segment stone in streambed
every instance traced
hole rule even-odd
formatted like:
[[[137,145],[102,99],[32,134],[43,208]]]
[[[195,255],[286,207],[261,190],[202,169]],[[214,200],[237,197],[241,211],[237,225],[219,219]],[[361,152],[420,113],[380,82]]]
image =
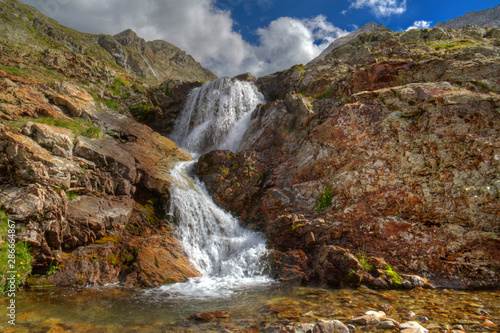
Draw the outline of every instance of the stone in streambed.
[[[342,322],[335,320],[331,321],[321,321],[314,326],[313,333],[349,333],[349,329]]]
[[[376,315],[370,314],[368,315],[366,315],[352,319],[348,322],[355,324],[363,326],[372,325],[376,325],[380,323],[381,321]]]
[[[410,321],[400,324],[399,328],[401,333],[428,333],[429,331],[417,322],[415,321]]]
[[[206,312],[201,312],[193,315],[187,318],[189,320],[206,321],[210,321],[218,319],[225,319],[230,317],[230,313],[229,311],[215,310],[216,311]]]

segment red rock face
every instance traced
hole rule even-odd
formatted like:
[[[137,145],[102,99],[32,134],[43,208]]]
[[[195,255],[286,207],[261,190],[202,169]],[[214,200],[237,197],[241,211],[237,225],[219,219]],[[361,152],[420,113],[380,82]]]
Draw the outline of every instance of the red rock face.
[[[338,49],[331,57],[304,68],[304,75],[296,79],[297,71],[282,72],[257,81],[270,96],[278,91],[305,90],[310,100],[290,93],[262,108],[246,136],[246,142],[240,155],[252,153],[252,161],[266,177],[248,193],[241,187],[219,182],[213,171],[230,162],[222,155],[209,161],[201,157],[198,170],[210,190],[222,205],[248,221],[250,216],[260,220],[272,246],[281,252],[301,251],[308,257],[296,262],[295,272],[303,271],[309,280],[316,278],[331,285],[340,285],[350,269],[345,268],[331,279],[335,260],[322,257],[326,245],[353,251],[357,261],[365,255],[382,258],[399,272],[422,275],[443,286],[467,288],[498,287],[500,212],[500,132],[500,87],[495,83],[500,75],[499,58],[487,56],[482,65],[473,59],[478,48],[435,52],[426,46],[395,44],[394,38],[390,43],[396,45],[389,56],[400,60],[377,60],[385,44],[370,44],[370,53],[362,50],[350,56],[362,61],[355,64]],[[370,280],[369,285],[384,288],[386,282],[377,280],[383,272],[370,271],[368,279],[364,272],[365,268],[355,268],[354,280]],[[243,182],[246,176],[239,163],[230,173],[234,183]],[[342,99],[342,103],[312,99],[329,89],[332,98]],[[485,45],[481,52],[493,55],[499,53]],[[223,194],[230,191],[232,200],[226,200]],[[287,257],[280,256],[280,268]],[[480,81],[486,84],[480,88],[476,84]]]

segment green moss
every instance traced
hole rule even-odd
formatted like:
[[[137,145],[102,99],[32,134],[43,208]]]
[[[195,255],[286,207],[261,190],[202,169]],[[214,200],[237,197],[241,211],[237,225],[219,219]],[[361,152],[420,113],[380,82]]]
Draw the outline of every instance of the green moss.
[[[317,204],[315,208],[316,211],[322,211],[328,207],[331,206],[333,198],[332,191],[332,187],[330,184],[323,192],[320,198],[317,200]]]
[[[116,244],[120,242],[122,238],[119,236],[106,236],[99,239],[94,242],[96,244],[104,244],[111,243],[111,242]]]
[[[463,41],[459,41],[447,43],[433,44],[429,46],[432,48],[438,51],[438,50],[442,50],[459,49],[465,47],[473,46],[477,45],[477,44],[471,41],[465,40],[461,40]]]
[[[397,272],[393,271],[392,267],[389,265],[388,264],[385,268],[385,269],[387,276],[391,278],[394,286],[401,286],[402,278]]]
[[[82,118],[73,118],[72,120],[62,119],[58,119],[47,117],[41,118],[26,118],[21,120],[15,121],[10,122],[10,125],[17,128],[21,128],[29,121],[36,123],[46,124],[51,126],[65,128],[70,130],[74,133],[76,137],[81,136],[92,138],[100,138],[101,134],[101,129],[92,125],[92,123]]]

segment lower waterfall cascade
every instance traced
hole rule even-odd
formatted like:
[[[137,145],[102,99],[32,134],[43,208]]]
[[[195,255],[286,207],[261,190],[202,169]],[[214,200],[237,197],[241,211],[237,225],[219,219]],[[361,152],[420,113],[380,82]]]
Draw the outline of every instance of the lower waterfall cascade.
[[[169,216],[177,222],[176,234],[192,264],[200,273],[202,277],[192,278],[187,282],[161,286],[160,290],[165,292],[171,297],[211,297],[224,296],[242,288],[271,283],[271,279],[263,274],[264,267],[260,261],[266,250],[266,240],[263,234],[243,228],[235,217],[221,209],[213,202],[204,185],[194,174],[195,161],[178,163],[171,172],[172,184],[170,189],[171,195],[167,209]],[[171,138],[192,153],[194,158],[199,154],[212,149],[229,148],[236,152],[250,119],[251,113],[259,103],[263,103],[263,97],[252,83],[226,78],[219,78],[193,90],[184,109],[177,122]]]

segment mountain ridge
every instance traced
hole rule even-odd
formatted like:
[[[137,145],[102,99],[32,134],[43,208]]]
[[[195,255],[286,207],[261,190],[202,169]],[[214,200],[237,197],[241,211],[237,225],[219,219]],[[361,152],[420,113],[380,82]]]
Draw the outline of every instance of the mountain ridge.
[[[462,16],[446,21],[436,23],[434,27],[441,28],[453,28],[458,29],[462,28],[467,25],[474,25],[486,27],[500,27],[500,4],[496,7],[480,11],[474,11],[466,13]]]
[[[111,65],[116,64],[125,69],[130,75],[144,79],[158,82],[173,79],[188,81],[207,81],[217,78],[212,72],[204,68],[191,56],[176,46],[165,41],[157,54],[151,45],[158,45],[158,42],[147,42],[130,29],[125,30],[113,36],[105,34],[93,34],[83,33],[65,26],[40,12],[35,8],[15,0],[5,0],[0,3],[0,36],[9,40],[25,43],[32,43],[33,47],[64,49],[84,55],[90,55]]]

